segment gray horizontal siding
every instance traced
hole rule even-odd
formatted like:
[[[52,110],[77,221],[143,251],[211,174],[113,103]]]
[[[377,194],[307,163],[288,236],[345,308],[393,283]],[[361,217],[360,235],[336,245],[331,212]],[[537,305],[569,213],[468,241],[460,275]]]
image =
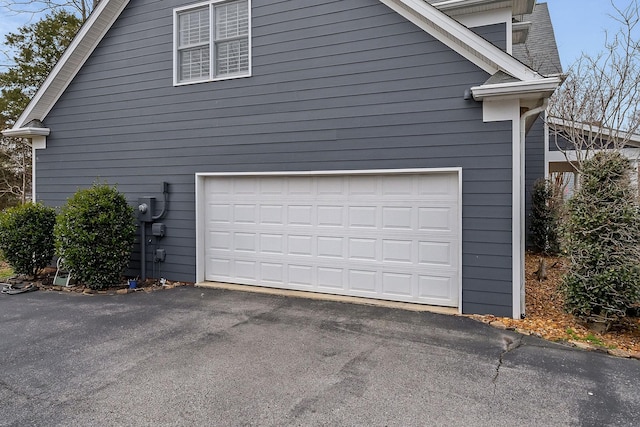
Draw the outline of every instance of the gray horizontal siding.
[[[295,1],[253,0],[253,77],[172,87],[172,10],[189,2],[144,0],[131,2],[44,121],[52,130],[46,150],[37,151],[37,197],[51,206],[61,206],[76,189],[100,180],[116,185],[133,204],[141,195],[161,198],[160,182],[169,181],[171,190],[166,222],[167,236],[151,245],[166,248],[167,260],[161,265],[163,277],[190,282],[195,279],[195,172],[213,172],[386,169],[463,167],[463,310],[511,315],[511,123],[483,123],[481,104],[463,99],[464,90],[487,80],[488,75],[375,0]],[[504,25],[475,29],[496,44],[505,43]],[[132,256],[132,273],[138,268],[139,254]]]
[[[525,222],[527,241],[527,245],[530,246],[531,237],[529,232],[531,223],[532,195],[533,186],[538,179],[545,177],[544,173],[545,169],[545,128],[544,117],[540,116],[534,123],[532,127],[527,134],[525,140],[525,157],[526,161],[525,168]]]

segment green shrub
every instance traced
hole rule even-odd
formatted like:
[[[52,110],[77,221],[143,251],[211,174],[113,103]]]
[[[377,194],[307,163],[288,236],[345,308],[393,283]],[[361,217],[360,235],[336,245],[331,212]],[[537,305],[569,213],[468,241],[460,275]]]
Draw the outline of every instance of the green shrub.
[[[634,304],[640,302],[640,218],[636,192],[630,182],[630,162],[618,152],[602,152],[583,163],[580,178],[580,188],[568,204],[568,216],[564,231],[570,266],[563,280],[566,310],[587,322],[603,322],[608,326],[626,316],[627,310]]]
[[[135,236],[136,225],[133,208],[128,205],[125,197],[114,188],[104,185],[94,184],[91,188],[80,190],[68,200],[58,216],[55,228],[57,254],[64,259],[65,266],[73,271],[74,278],[93,289],[101,289],[118,284],[122,273],[128,264]]]
[[[31,276],[36,276],[39,271],[50,263],[54,254],[54,226],[56,218],[55,210],[40,204],[27,203],[22,205],[7,209],[0,214],[0,248],[4,258],[11,266],[15,273]]]
[[[530,238],[534,251],[548,255],[556,254],[560,252],[560,242],[558,232],[559,226],[558,222],[559,214],[555,196],[554,195],[553,186],[550,181],[543,179],[538,179],[533,186],[530,231]]]

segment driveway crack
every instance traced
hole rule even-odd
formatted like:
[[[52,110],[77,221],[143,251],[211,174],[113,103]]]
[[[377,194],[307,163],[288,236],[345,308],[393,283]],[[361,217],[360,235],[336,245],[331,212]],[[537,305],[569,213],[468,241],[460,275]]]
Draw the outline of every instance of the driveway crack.
[[[494,397],[497,389],[497,381],[500,373],[500,369],[503,363],[505,355],[514,350],[522,346],[523,344],[521,336],[516,338],[515,340],[507,336],[503,336],[503,350],[500,355],[495,369],[495,373],[493,378],[492,383],[494,387]]]

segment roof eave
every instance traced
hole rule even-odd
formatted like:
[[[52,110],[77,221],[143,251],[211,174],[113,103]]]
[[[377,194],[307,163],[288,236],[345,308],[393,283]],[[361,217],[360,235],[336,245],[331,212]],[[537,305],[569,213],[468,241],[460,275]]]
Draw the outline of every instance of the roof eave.
[[[470,88],[475,101],[493,100],[526,99],[538,99],[550,97],[557,88],[562,82],[561,78],[557,77],[549,77],[533,80],[503,83],[477,86]]]
[[[31,138],[35,136],[48,136],[50,133],[50,129],[41,127],[23,127],[21,128],[15,128],[9,129],[2,131],[2,135],[6,137],[19,138]]]
[[[481,11],[486,11],[501,8],[505,8],[510,7],[513,15],[517,15],[530,14],[533,10],[536,0],[441,0],[443,1],[432,2],[431,4],[441,10],[453,16]]]

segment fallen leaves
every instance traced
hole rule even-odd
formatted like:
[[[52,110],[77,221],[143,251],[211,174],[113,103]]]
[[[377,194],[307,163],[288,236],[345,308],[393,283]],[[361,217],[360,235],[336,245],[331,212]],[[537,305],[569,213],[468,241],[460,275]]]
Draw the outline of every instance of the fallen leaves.
[[[539,266],[541,255],[527,254],[525,263],[526,275],[526,319],[499,318],[492,316],[472,316],[479,320],[497,327],[511,329],[529,335],[535,335],[551,341],[566,341],[574,343],[584,343],[586,347],[608,350],[610,354],[618,356],[634,357],[640,354],[640,318],[627,318],[619,325],[604,333],[600,333],[592,330],[572,316],[563,311],[563,302],[559,287],[567,267],[563,257],[546,257],[548,279],[539,282],[535,277],[535,273]]]

